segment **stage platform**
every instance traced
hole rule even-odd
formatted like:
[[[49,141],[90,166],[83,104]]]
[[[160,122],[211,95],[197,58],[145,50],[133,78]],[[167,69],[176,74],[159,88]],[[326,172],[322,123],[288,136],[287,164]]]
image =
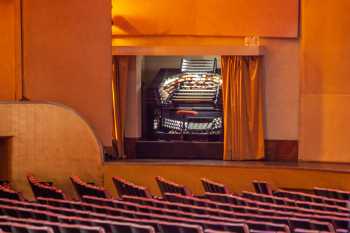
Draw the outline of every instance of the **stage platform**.
[[[159,175],[178,183],[184,184],[190,188],[196,194],[201,194],[203,190],[200,182],[200,178],[205,177],[225,184],[229,187],[231,191],[238,192],[242,190],[252,190],[251,181],[256,179],[266,181],[270,183],[275,187],[297,190],[307,191],[316,186],[321,187],[350,190],[350,164],[338,163],[296,162],[276,162],[254,161],[228,161],[206,160],[177,160],[144,159],[140,160],[125,160],[114,162],[109,162],[104,164],[104,182],[106,188],[115,194],[114,188],[111,180],[112,176],[119,176],[141,185],[147,186],[153,194],[160,194],[154,178],[155,176]]]

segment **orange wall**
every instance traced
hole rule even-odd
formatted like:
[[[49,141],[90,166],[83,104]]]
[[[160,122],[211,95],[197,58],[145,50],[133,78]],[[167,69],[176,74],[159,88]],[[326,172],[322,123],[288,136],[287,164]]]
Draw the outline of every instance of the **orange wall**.
[[[349,145],[350,131],[350,54],[350,33],[349,29],[350,21],[349,13],[350,7],[350,1],[346,0],[326,0],[322,1],[314,0],[304,0],[302,8],[302,74],[301,78],[302,84],[301,96],[300,131],[300,159],[305,160],[350,162],[350,149]]]
[[[51,1],[33,0],[24,2],[24,54],[25,96],[35,100],[50,100],[65,103],[83,114],[94,127],[104,144],[110,144],[112,122],[110,88],[110,34],[109,1],[87,0],[82,5],[80,0],[57,0]],[[334,161],[350,162],[348,139],[350,135],[350,97],[349,65],[350,34],[348,28],[350,21],[348,14],[350,4],[349,0],[326,0],[322,1],[312,0],[303,0],[302,5],[301,72],[301,104],[299,118],[300,156],[301,160]],[[124,0],[117,1],[123,6],[115,13],[119,25],[113,43],[121,45],[140,44],[187,44],[231,44],[238,40],[233,37],[219,37],[226,34],[234,35],[231,27],[236,21],[231,19],[207,28],[193,22],[206,18],[209,14],[203,15],[206,11],[199,11],[199,7],[188,13],[181,12],[189,17],[179,17],[180,9],[190,1],[182,0],[176,4],[171,4],[171,13],[162,10],[166,1],[160,1],[150,7],[151,1],[131,1],[139,3],[137,9],[132,7],[130,11],[142,10],[141,14],[148,14],[150,21],[141,18],[137,19],[123,13],[128,10],[124,6],[132,6]],[[280,102],[274,100],[275,93],[291,89],[280,80],[285,77],[289,80],[300,78],[292,71],[297,64],[294,42],[281,40],[287,56],[292,57],[280,63],[277,57],[272,64],[281,71],[274,77],[268,76],[276,84],[268,94],[271,102],[277,107],[271,111],[282,126],[285,120],[278,109],[283,107],[285,115],[289,112],[283,106],[291,107],[288,101],[293,101],[294,107],[299,96],[296,89],[287,100]],[[295,7],[288,7],[289,1],[272,1],[287,10],[275,10],[273,16],[283,20],[282,16],[294,11]],[[296,36],[295,27],[277,27],[278,20],[273,20],[271,29],[277,29],[278,34],[287,29],[286,35]],[[289,125],[284,132],[279,132],[275,135],[295,134],[296,127]],[[244,14],[253,14],[254,10],[240,14],[240,21],[250,18]],[[185,34],[189,30],[195,35],[181,37],[168,35]],[[207,11],[214,10],[213,17],[224,8],[212,9]],[[149,14],[152,6],[160,9]],[[262,9],[259,3],[250,9]],[[212,34],[213,36],[199,37],[198,34]],[[263,26],[265,18],[257,17]],[[132,35],[127,37],[120,36],[126,32]],[[276,50],[278,43],[270,45]],[[143,37],[133,36],[144,34],[148,35]],[[1,1],[3,5],[11,0]],[[161,21],[170,18],[174,21]],[[176,31],[175,28],[179,28],[185,31]],[[154,21],[163,22],[158,25]],[[210,0],[204,0],[205,5]],[[228,28],[226,22],[231,22]],[[291,43],[290,49],[286,43]],[[247,26],[250,30],[254,26]],[[297,120],[293,117],[293,124]],[[228,4],[232,1],[224,1]]]
[[[111,145],[112,133],[112,118],[111,85],[112,70],[111,66],[111,20],[110,16],[111,4],[109,0],[32,0],[23,2],[23,14],[24,82],[24,95],[31,100],[42,100],[59,102],[74,108],[91,124],[104,145]]]
[[[127,0],[113,0],[113,13],[115,25],[113,33],[117,35],[173,35],[218,36],[237,36],[256,35],[274,37],[296,37],[298,33],[298,0],[252,0],[248,1],[244,0],[179,0],[175,1],[153,0],[135,0],[131,1]]]
[[[55,104],[30,102],[15,102],[8,101],[4,102],[0,102],[0,136],[7,136],[6,146],[5,153],[0,156],[1,179],[5,178],[9,180],[14,188],[24,194],[26,198],[33,196],[25,176],[31,173],[40,179],[52,181],[67,194],[72,198],[73,188],[68,176],[76,175],[80,176],[84,180],[96,181],[98,184],[102,184],[102,148],[90,126],[73,110],[65,106]]]
[[[19,63],[20,59],[19,54],[19,47],[20,43],[19,36],[19,0],[1,0],[0,3],[0,100],[12,100],[20,98],[20,88],[18,87],[20,74]]]

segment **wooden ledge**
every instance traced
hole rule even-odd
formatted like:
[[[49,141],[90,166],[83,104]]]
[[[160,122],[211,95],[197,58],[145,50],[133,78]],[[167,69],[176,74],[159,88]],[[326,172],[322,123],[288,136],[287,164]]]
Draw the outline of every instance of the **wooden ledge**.
[[[264,46],[239,46],[234,46],[112,46],[112,55],[125,55],[148,56],[191,56],[214,55],[228,55],[251,56],[262,56],[264,53]]]

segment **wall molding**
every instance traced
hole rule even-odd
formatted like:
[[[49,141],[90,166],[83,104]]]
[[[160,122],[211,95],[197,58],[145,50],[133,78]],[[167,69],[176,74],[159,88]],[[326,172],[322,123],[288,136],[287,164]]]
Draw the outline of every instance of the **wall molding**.
[[[186,55],[190,56],[211,55],[230,55],[253,56],[260,56],[264,54],[264,46],[255,46],[233,45],[209,46],[203,46],[199,45],[195,46],[161,46],[112,46],[112,54],[122,56],[126,55],[147,56],[181,56]]]

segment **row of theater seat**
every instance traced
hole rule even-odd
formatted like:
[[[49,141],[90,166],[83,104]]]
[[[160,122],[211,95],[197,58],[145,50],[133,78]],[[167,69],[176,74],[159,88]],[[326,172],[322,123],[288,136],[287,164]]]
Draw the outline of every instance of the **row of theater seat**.
[[[273,192],[271,188],[266,182],[254,181],[253,183],[256,193],[265,194],[264,200],[274,203],[279,201],[278,197],[290,199],[289,204],[294,205],[298,203],[291,200],[303,202],[312,202],[321,204],[334,205],[341,207],[348,207],[348,202],[350,195],[347,199],[345,194],[350,193],[345,191],[339,190],[318,188],[314,188],[315,194],[309,194],[305,193],[288,191],[279,189]],[[27,178],[32,189],[35,197],[45,197],[61,199],[67,199],[63,191],[55,187],[51,182],[44,182],[39,180],[30,174]],[[113,182],[120,196],[127,195],[149,197],[153,197],[147,188],[134,184],[119,177],[113,177]],[[105,189],[82,181],[78,176],[69,177],[79,197],[80,198],[85,195],[101,197],[108,197],[110,196]],[[191,195],[190,190],[186,187],[167,180],[161,177],[156,177],[161,193],[176,193],[184,195]],[[211,193],[232,194],[225,185],[206,179],[201,180],[205,192]],[[11,189],[10,185],[0,185],[0,197],[21,200],[22,198],[19,193]],[[242,196],[249,196],[249,192],[244,192]],[[288,203],[285,199],[281,201]]]
[[[45,197],[65,200],[67,197],[64,192],[60,189],[56,187],[50,182],[42,181],[38,179],[32,175],[28,175],[27,178],[29,184],[35,197],[36,198],[41,197]],[[107,197],[109,196],[106,190],[93,184],[87,183],[83,181],[77,176],[71,176],[70,179],[79,198],[80,198],[84,195],[88,195],[100,197]],[[0,185],[0,198],[4,198],[16,200],[25,200],[20,193],[12,189],[8,183],[7,185]]]
[[[231,193],[225,185],[202,178],[203,186],[206,192],[200,196],[195,196],[183,185],[177,184],[160,177],[156,179],[163,197],[153,197],[146,188],[117,177],[112,178],[120,197],[114,200],[106,193],[104,189],[82,181],[77,177],[70,178],[81,200],[75,201],[66,200],[66,196],[46,195],[37,195],[33,189],[37,202],[28,202],[21,199],[13,200],[6,198],[0,198],[0,222],[26,224],[30,226],[44,226],[56,233],[87,232],[83,227],[97,227],[100,232],[114,233],[125,232],[136,233],[141,232],[182,233],[196,233],[217,231],[249,233],[278,232],[340,232],[349,232],[350,221],[349,214],[350,210],[347,205],[347,200],[342,200],[303,193],[280,190],[273,191],[266,182],[254,182],[256,193],[244,191],[241,195]],[[45,185],[45,189],[58,193],[64,193],[50,184],[39,181],[33,177],[28,177],[29,182],[35,183],[37,188]],[[67,230],[63,227],[67,224],[75,229]],[[9,228],[1,227],[5,231],[9,232]],[[26,219],[30,219],[29,223]]]
[[[23,222],[48,226],[56,226],[61,227],[62,223],[82,226],[100,226],[105,232],[122,233],[152,232],[171,233],[203,233],[203,227],[214,230],[217,228],[231,230],[228,232],[249,232],[249,228],[244,224],[232,224],[223,222],[219,222],[195,220],[153,214],[108,207],[102,207],[91,205],[83,205],[89,209],[80,210],[69,208],[54,207],[42,204],[24,203],[20,201],[12,201],[4,205],[0,205],[1,214],[11,215],[10,219],[8,216],[0,217],[0,221],[3,219],[8,222]],[[124,228],[120,230],[120,225],[125,226],[136,226],[130,231]],[[58,227],[55,232],[62,232]],[[138,231],[137,226],[142,229]]]
[[[102,227],[106,230],[110,229],[119,222],[136,223],[146,226],[150,226],[158,232],[202,232],[201,228],[217,230],[223,230],[231,232],[263,232],[267,231],[274,232],[290,232],[290,229],[297,230],[297,227],[313,229],[326,232],[336,232],[331,224],[309,220],[305,220],[294,218],[280,218],[279,220],[289,224],[275,223],[268,223],[269,220],[253,219],[254,215],[246,215],[245,219],[240,215],[232,211],[221,211],[218,209],[207,210],[203,207],[198,207],[197,210],[201,210],[202,214],[193,214],[192,208],[196,209],[195,206],[187,205],[188,212],[182,211],[183,212],[159,207],[147,208],[147,205],[136,205],[131,202],[123,201],[119,201],[118,206],[106,206],[106,203],[94,204],[55,199],[39,198],[39,204],[5,199],[0,200],[0,209],[2,215],[8,215],[12,217],[20,217],[28,219],[36,219],[37,221],[32,220],[28,223],[36,223],[47,226],[61,226],[56,222],[63,223],[69,223],[98,226]],[[13,218],[9,219],[5,218],[6,221],[26,221]],[[126,231],[118,231],[113,228],[115,232],[128,232]],[[94,202],[98,199],[104,199],[94,197]],[[46,221],[53,222],[55,224],[50,224]],[[85,196],[85,200],[91,198]],[[66,207],[57,207],[62,205]],[[341,232],[339,228],[337,232]],[[112,199],[105,199],[104,201]],[[101,220],[108,220],[107,222]]]

